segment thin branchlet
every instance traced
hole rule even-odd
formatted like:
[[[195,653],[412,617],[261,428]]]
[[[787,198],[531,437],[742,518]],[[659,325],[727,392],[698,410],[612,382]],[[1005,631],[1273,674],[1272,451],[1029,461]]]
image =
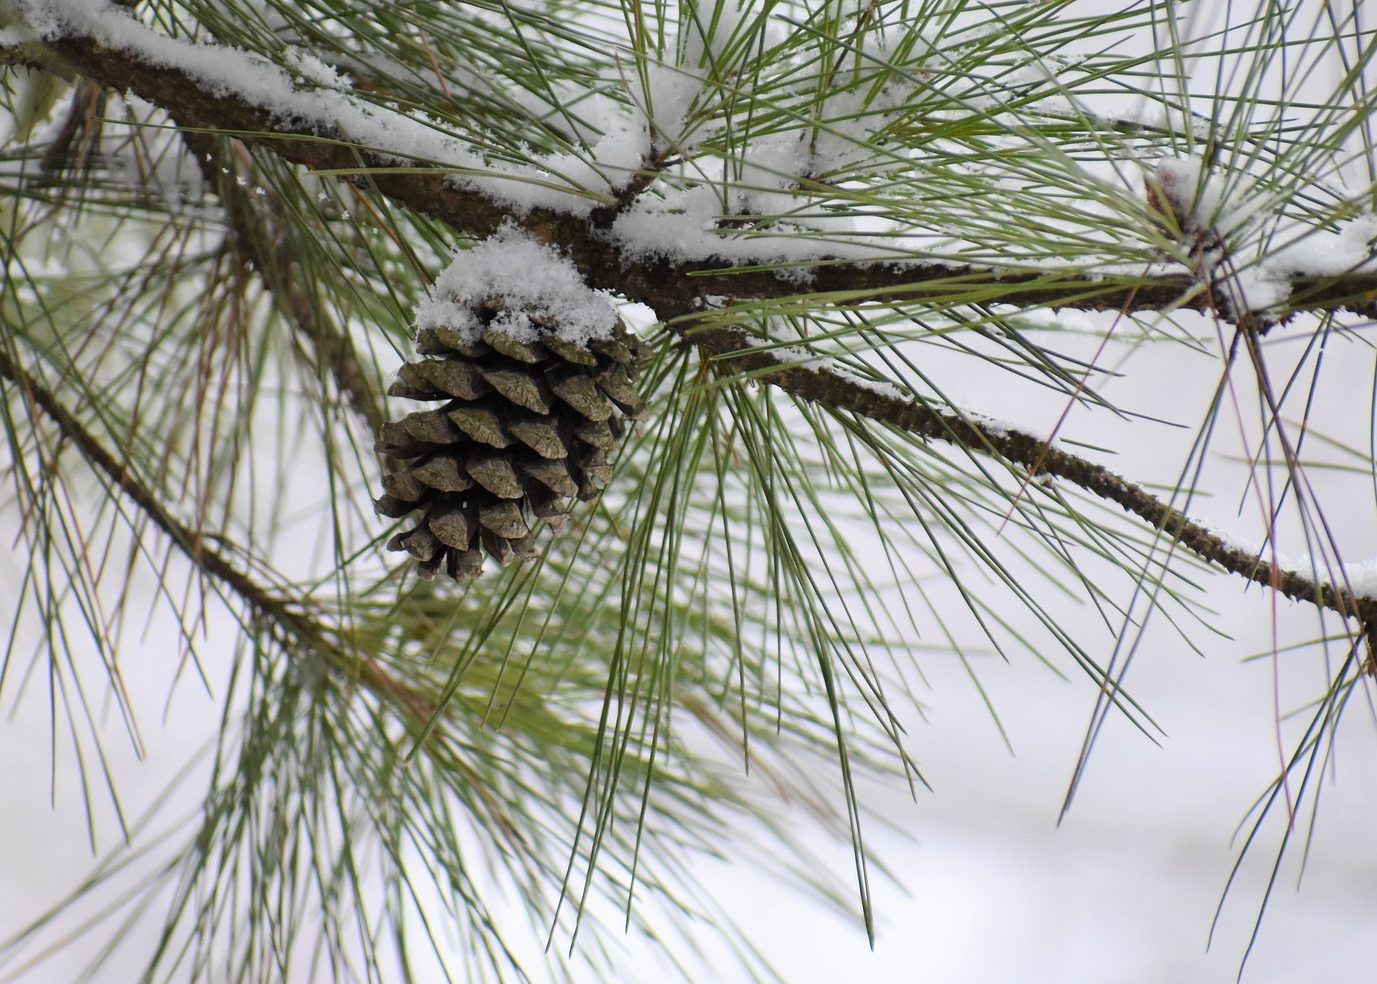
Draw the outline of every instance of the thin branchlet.
[[[343,645],[328,626],[316,618],[299,600],[286,598],[264,586],[213,547],[204,535],[182,522],[154,491],[138,480],[123,461],[103,445],[47,387],[0,349],[0,376],[13,382],[25,402],[52,421],[95,471],[133,502],[200,572],[217,582],[251,608],[256,615],[276,625],[284,636],[326,657],[344,678],[358,681],[415,722],[430,722],[438,712],[435,703],[386,671],[370,654]]]
[[[884,393],[830,370],[789,364],[754,346],[750,336],[737,328],[714,327],[689,329],[693,342],[711,354],[729,372],[749,372],[755,380],[776,386],[794,396],[836,410],[847,411],[933,441],[951,443],[967,451],[990,455],[1021,466],[1031,477],[1050,476],[1065,480],[1100,498],[1113,502],[1199,557],[1247,579],[1272,588],[1291,599],[1312,604],[1369,623],[1377,618],[1377,599],[1357,595],[1346,587],[1330,584],[1276,566],[1232,544],[1136,484],[1091,461],[1049,445],[1038,436],[1001,426],[995,428],[968,417],[918,401]]]

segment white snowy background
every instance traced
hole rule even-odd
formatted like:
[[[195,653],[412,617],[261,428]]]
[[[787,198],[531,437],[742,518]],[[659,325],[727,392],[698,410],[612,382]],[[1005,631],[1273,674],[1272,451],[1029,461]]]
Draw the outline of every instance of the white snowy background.
[[[1168,631],[1150,630],[1127,683],[1167,733],[1159,748],[1114,717],[1094,752],[1088,776],[1064,824],[1055,821],[1091,708],[1093,692],[1082,676],[1061,682],[1031,659],[989,660],[978,667],[1015,747],[1009,754],[955,659],[923,656],[928,721],[911,720],[910,746],[934,791],[911,801],[901,784],[865,786],[864,801],[896,830],[869,824],[869,847],[902,884],[877,879],[878,941],[871,953],[857,918],[847,922],[747,864],[702,863],[695,869],[788,981],[1088,982],[1233,981],[1264,888],[1278,827],[1258,846],[1227,900],[1212,950],[1205,950],[1209,926],[1235,854],[1232,829],[1278,768],[1273,660],[1242,661],[1272,647],[1271,604],[1266,594],[1222,574],[1211,579],[1209,597],[1234,639],[1211,643],[1205,659],[1188,652]],[[1372,944],[1377,943],[1377,857],[1370,835],[1377,802],[1373,763],[1377,742],[1370,706],[1360,701],[1345,722],[1300,889],[1294,848],[1274,895],[1244,979],[1253,982],[1363,982],[1373,980]],[[0,800],[0,935],[7,935],[74,887],[95,861],[86,843],[85,813],[69,748],[59,747],[53,782],[44,679],[33,679],[25,696],[8,682],[0,766],[7,788]],[[130,814],[159,795],[191,750],[212,739],[219,724],[220,704],[184,684],[162,717],[173,643],[157,619],[125,654],[123,668],[139,707],[149,754],[139,762],[111,726],[106,744]],[[1164,348],[1140,360],[1130,381],[1150,400],[1165,390],[1183,404],[1203,400],[1215,376],[1207,360]],[[1318,691],[1325,671],[1317,649],[1279,656],[1283,712]],[[1139,424],[1152,438],[1122,444],[1127,475],[1153,474],[1178,465],[1182,451],[1161,440],[1163,428]],[[1341,405],[1372,378],[1371,352],[1338,361],[1326,390]],[[1370,502],[1359,499],[1347,518],[1352,549],[1375,552]],[[811,846],[817,862],[849,880],[847,845],[818,835]],[[22,979],[67,981],[82,964],[78,944]],[[1313,635],[1314,619],[1302,606],[1280,603],[1282,641]],[[95,790],[102,848],[118,836],[99,788]],[[659,962],[622,963],[627,981],[660,979]],[[116,963],[101,980],[132,980],[137,965]],[[1073,419],[1067,432],[1092,441],[1098,433]],[[984,405],[999,417],[1018,418],[1021,408]],[[190,811],[201,787],[193,781],[181,798]],[[210,629],[233,638],[224,619]],[[1068,605],[1067,619],[1086,614]]]

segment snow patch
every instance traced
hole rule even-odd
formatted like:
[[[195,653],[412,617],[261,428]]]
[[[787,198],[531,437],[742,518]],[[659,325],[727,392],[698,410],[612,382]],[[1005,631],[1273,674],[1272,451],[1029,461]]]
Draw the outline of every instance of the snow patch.
[[[811,279],[810,265],[817,261],[849,260],[901,264],[905,262],[942,263],[925,248],[905,249],[905,244],[883,236],[867,236],[857,228],[857,216],[846,211],[826,212],[816,200],[788,195],[794,207],[792,213],[764,215],[758,228],[740,224],[752,216],[728,213],[717,188],[705,184],[667,191],[660,197],[646,196],[616,218],[610,233],[628,263],[662,258],[671,262],[714,261],[737,265],[772,264],[798,264],[794,269],[775,271],[780,276],[805,284]]]
[[[647,65],[643,110],[650,122],[650,131],[653,135],[653,150],[659,154],[665,154],[674,148],[684,148],[688,142],[685,121],[703,86],[703,79],[694,72],[677,65],[653,62]]]
[[[846,366],[839,366],[834,364],[831,368],[833,372],[842,377],[850,384],[873,393],[889,401],[900,403],[908,403],[913,401],[913,395],[892,382],[863,376]]]
[[[1345,579],[1353,591],[1360,596],[1372,598],[1377,596],[1377,556],[1360,562],[1345,564],[1343,570]]]
[[[1265,262],[1216,274],[1212,287],[1217,301],[1222,301],[1223,311],[1236,313],[1247,312],[1259,313],[1281,307],[1291,295],[1291,285],[1288,273]]]
[[[554,249],[509,224],[478,245],[457,251],[452,262],[436,280],[431,296],[415,309],[416,329],[444,326],[469,333],[474,339],[483,327],[476,311],[485,304],[503,308],[488,328],[504,331],[520,341],[534,341],[543,330],[533,323],[533,318],[557,323],[559,337],[578,345],[612,336],[617,319],[609,294],[588,288],[571,262]]]
[[[743,21],[751,12],[751,4],[726,2],[711,7],[687,8],[680,14],[683,22],[678,34],[666,39],[663,58],[646,62],[643,92],[637,101],[648,122],[655,153],[663,155],[675,150],[687,153],[695,144],[690,116],[703,91],[709,74],[719,70],[728,48],[737,42]]]
[[[1272,208],[1268,198],[1254,187],[1252,182],[1241,174],[1224,175],[1207,172],[1199,158],[1166,158],[1159,162],[1151,177],[1149,194],[1158,198],[1156,205],[1164,215],[1170,215],[1187,236],[1206,234],[1226,241],[1239,239],[1250,227],[1271,216]]]
[[[1335,565],[1330,557],[1316,557],[1308,552],[1294,556],[1272,551],[1267,541],[1228,527],[1213,527],[1209,521],[1196,517],[1187,516],[1188,520],[1203,529],[1209,530],[1223,542],[1226,547],[1245,554],[1260,557],[1280,570],[1294,572],[1313,579],[1346,587],[1359,597],[1377,598],[1377,557]]]
[[[1244,174],[1224,175],[1207,171],[1200,159],[1166,158],[1146,178],[1149,203],[1199,250],[1200,272],[1210,275],[1213,289],[1230,311],[1258,313],[1284,305],[1291,292],[1291,280],[1297,276],[1336,276],[1363,271],[1377,271],[1374,243],[1377,239],[1377,216],[1365,214],[1339,224],[1336,232],[1284,215],[1284,203]]]
[[[1373,255],[1373,245],[1377,238],[1377,216],[1364,214],[1342,225],[1337,233],[1307,227],[1295,230],[1295,237],[1273,248],[1267,261],[1269,265],[1301,275],[1318,276],[1334,276],[1362,270],[1377,270],[1377,264]]]
[[[288,47],[283,54],[283,58],[288,68],[306,81],[324,88],[342,91],[348,88],[346,80],[332,67],[311,53],[295,47]]]
[[[1022,430],[1020,426],[1006,420],[967,410],[962,410],[961,415],[993,438],[1004,438],[1027,435],[1026,431]],[[1050,443],[1058,443],[1054,438]]]
[[[1348,562],[1336,565],[1326,558],[1316,558],[1308,552],[1297,557],[1277,556],[1275,563],[1281,569],[1295,572],[1322,582],[1326,581],[1347,588],[1359,597],[1377,598],[1377,557],[1357,562]],[[1272,560],[1264,553],[1264,559]]]

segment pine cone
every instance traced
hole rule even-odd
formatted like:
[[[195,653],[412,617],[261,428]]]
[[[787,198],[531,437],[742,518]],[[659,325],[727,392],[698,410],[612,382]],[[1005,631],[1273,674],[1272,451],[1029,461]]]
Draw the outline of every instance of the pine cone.
[[[383,478],[384,494],[374,502],[379,514],[396,519],[415,511],[422,515],[421,523],[394,536],[386,546],[417,558],[419,576],[432,580],[442,567],[455,580],[473,579],[482,573],[484,552],[502,564],[537,553],[531,526],[539,519],[556,534],[565,526],[573,501],[594,499],[610,480],[612,458],[622,441],[626,417],[638,413],[641,403],[635,380],[642,346],[619,322],[611,338],[578,344],[561,337],[551,318],[535,314],[524,320],[535,329],[518,336],[492,323],[506,312],[501,301],[489,299],[477,310],[480,332],[439,327],[422,329],[416,340],[422,361],[403,364],[389,394],[443,405],[383,425],[377,444],[377,451],[398,460],[398,468]]]

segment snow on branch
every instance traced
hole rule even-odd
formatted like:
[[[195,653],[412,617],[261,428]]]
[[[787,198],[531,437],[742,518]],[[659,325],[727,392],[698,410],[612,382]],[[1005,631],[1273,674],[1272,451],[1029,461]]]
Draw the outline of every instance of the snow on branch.
[[[445,169],[456,186],[480,193],[517,215],[538,207],[585,214],[597,204],[596,199],[577,193],[579,183],[565,180],[569,167],[544,168],[495,162],[474,151],[470,142],[445,131],[444,124],[419,112],[402,112],[368,101],[351,92],[340,77],[318,61],[297,54],[290,59],[301,80],[256,53],[227,46],[173,38],[150,29],[128,11],[105,0],[10,0],[4,4],[21,16],[21,23],[39,40],[60,51],[69,44],[97,45],[107,54],[119,53],[146,69],[185,78],[207,96],[260,111],[264,128],[342,140],[370,150],[375,165],[411,166],[419,162]],[[605,181],[602,187],[595,192],[609,193]],[[164,101],[144,94],[158,105]]]
[[[813,304],[939,298],[944,307],[971,303],[1129,311],[1184,307],[1235,318],[1202,284],[1198,272],[1170,264],[1124,268],[965,263],[880,237],[822,230],[807,235],[723,227],[720,206],[692,187],[644,196],[607,227],[592,221],[594,202],[531,172],[495,169],[465,143],[423,116],[391,110],[329,84],[322,72],[298,84],[286,71],[249,52],[161,36],[106,0],[0,0],[21,16],[26,30],[91,80],[143,96],[187,127],[232,132],[307,168],[328,169],[476,237],[486,237],[513,220],[536,238],[563,248],[589,285],[644,303],[661,313],[690,311],[703,295],[763,298],[807,296]],[[1337,255],[1310,230],[1311,248],[1282,250],[1266,277],[1286,281],[1268,300],[1267,318],[1344,307],[1377,316],[1377,271],[1366,261],[1336,273]],[[627,153],[638,140],[649,150],[645,118],[615,141]],[[1336,235],[1346,256],[1365,236],[1360,222]],[[1193,215],[1181,201],[1168,206],[1177,217]],[[1251,298],[1238,314],[1257,310]],[[780,172],[797,171],[797,160]]]
[[[607,228],[594,221],[593,201],[519,169],[496,171],[461,139],[441,131],[433,121],[374,105],[345,90],[293,79],[286,71],[248,52],[161,36],[106,0],[0,0],[0,5],[21,15],[26,30],[85,76],[112,88],[132,92],[167,111],[182,127],[227,131],[314,170],[330,170],[474,237],[486,237],[513,220],[538,240],[560,246],[591,287],[610,290],[666,314],[690,310],[706,294],[761,299],[806,296],[813,304],[890,301],[915,302],[938,295],[945,306],[979,303],[1122,311],[1185,307],[1227,316],[1191,270],[1165,264],[1138,269],[963,263],[871,236],[778,234],[721,227],[719,210],[691,187],[675,193],[677,200],[647,195]],[[1338,275],[1309,263],[1288,260],[1287,299],[1267,314],[1279,320],[1298,310],[1322,311],[1345,307],[1377,317],[1377,272],[1368,263]],[[644,117],[618,145],[627,152],[639,140],[648,147]]]
[[[1187,247],[1195,257],[1194,267],[1230,320],[1285,308],[1297,276],[1324,278],[1377,273],[1377,216],[1364,214],[1348,220],[1332,231],[1285,216],[1285,204],[1245,173],[1220,174],[1207,169],[1199,158],[1165,158],[1145,177],[1149,206],[1167,234]]]

